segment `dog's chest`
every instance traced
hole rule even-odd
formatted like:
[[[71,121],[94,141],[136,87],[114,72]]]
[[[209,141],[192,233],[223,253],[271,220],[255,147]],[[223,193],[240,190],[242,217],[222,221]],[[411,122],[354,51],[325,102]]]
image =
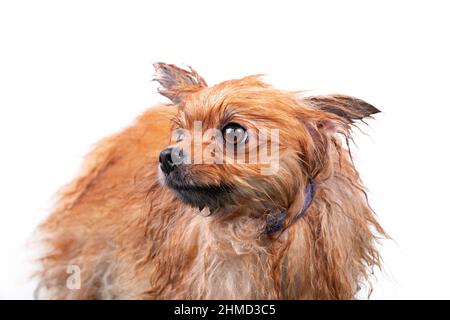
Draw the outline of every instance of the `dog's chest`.
[[[232,228],[225,224],[218,226],[207,225],[200,231],[198,251],[186,278],[186,297],[201,299],[253,299],[273,297],[273,278],[271,274],[271,263],[267,248],[263,246],[255,235],[250,231],[253,226],[247,225],[247,231]]]

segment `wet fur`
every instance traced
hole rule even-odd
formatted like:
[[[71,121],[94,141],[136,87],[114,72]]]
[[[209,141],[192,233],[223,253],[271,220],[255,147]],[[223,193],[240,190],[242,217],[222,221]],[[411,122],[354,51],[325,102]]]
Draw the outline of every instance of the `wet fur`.
[[[373,268],[381,264],[376,242],[384,233],[368,204],[364,189],[344,142],[349,139],[354,122],[375,113],[375,108],[360,100],[343,96],[303,97],[296,93],[273,89],[255,77],[227,81],[212,87],[206,87],[206,82],[198,76],[182,75],[181,82],[176,79],[179,72],[190,72],[163,64],[173,74],[161,80],[164,94],[173,100],[173,104],[151,108],[127,129],[100,142],[89,155],[79,176],[62,190],[53,212],[38,230],[46,250],[40,260],[38,297],[59,299],[352,299],[367,281]],[[253,127],[280,127],[280,168],[275,176],[260,177],[257,165],[198,166],[189,173],[209,186],[223,183],[234,186],[234,192],[213,216],[205,217],[198,214],[198,210],[181,201],[171,189],[161,183],[158,159],[159,152],[171,143],[171,129],[181,125],[189,129],[194,119],[202,120],[206,126],[218,127],[225,117],[231,117]],[[290,218],[302,207],[304,189],[309,177],[314,178],[317,188],[316,196],[306,215],[282,232],[270,237],[263,233],[268,216],[285,207]],[[66,287],[68,265],[78,265],[81,269],[81,289],[72,291]]]

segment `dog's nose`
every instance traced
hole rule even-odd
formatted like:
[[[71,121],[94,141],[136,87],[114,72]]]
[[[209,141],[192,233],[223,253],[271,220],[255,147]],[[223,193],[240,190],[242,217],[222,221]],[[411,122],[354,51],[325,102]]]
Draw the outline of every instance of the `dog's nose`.
[[[172,156],[177,155],[182,156],[181,153],[183,151],[173,148],[166,148],[160,152],[159,159],[160,164],[161,168],[164,173],[168,174],[174,170],[178,165],[181,161],[176,161],[179,159],[173,159]]]

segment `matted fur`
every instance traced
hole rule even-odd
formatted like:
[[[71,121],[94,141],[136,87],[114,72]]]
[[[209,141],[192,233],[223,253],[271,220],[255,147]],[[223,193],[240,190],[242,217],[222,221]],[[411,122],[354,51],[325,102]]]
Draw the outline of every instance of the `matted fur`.
[[[158,80],[164,86],[160,91],[174,103],[151,108],[127,129],[100,142],[89,155],[80,175],[62,190],[54,211],[39,229],[47,250],[40,261],[38,297],[62,299],[352,299],[368,278],[373,268],[381,264],[376,245],[377,237],[385,235],[368,204],[362,183],[346,148],[342,146],[341,140],[349,139],[352,123],[379,111],[363,101],[345,96],[303,97],[296,93],[273,89],[254,76],[224,82],[209,88],[194,70],[186,71],[170,65],[156,64],[156,68],[165,72]],[[193,165],[190,174],[203,183],[213,185],[223,182],[234,186],[234,191],[228,202],[212,215],[205,217],[198,214],[198,210],[180,201],[170,189],[160,182],[158,157],[161,150],[170,145],[172,128],[180,126],[191,130],[193,121],[200,120],[206,128],[219,128],[226,117],[252,128],[280,128],[280,169],[274,176],[260,176],[258,164],[224,165]],[[305,216],[272,237],[263,233],[268,213],[285,207],[290,219],[303,206],[303,193],[309,177],[318,185],[315,197]],[[75,290],[66,287],[68,265],[78,265],[81,269],[81,289]]]

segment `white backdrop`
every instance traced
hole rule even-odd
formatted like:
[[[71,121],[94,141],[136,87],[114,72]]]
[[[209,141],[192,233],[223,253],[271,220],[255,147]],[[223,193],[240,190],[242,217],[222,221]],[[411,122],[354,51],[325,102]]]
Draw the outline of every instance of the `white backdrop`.
[[[32,250],[28,242],[35,227],[48,214],[54,192],[75,175],[83,156],[97,140],[128,125],[143,110],[163,99],[156,94],[156,85],[150,81],[153,73],[152,62],[162,61],[193,66],[210,83],[257,73],[267,73],[269,81],[277,87],[354,95],[370,102],[383,111],[365,130],[370,136],[358,134],[353,152],[364,180],[370,191],[369,196],[382,224],[394,240],[384,242],[382,250],[385,268],[375,279],[372,299],[410,298],[450,298],[450,260],[448,246],[450,239],[450,213],[446,201],[449,197],[448,146],[450,51],[448,36],[450,25],[445,1],[372,1],[311,1],[307,3],[296,1],[142,1],[16,1],[0,1],[0,294],[0,298],[31,298],[34,284],[28,278],[32,269]]]

